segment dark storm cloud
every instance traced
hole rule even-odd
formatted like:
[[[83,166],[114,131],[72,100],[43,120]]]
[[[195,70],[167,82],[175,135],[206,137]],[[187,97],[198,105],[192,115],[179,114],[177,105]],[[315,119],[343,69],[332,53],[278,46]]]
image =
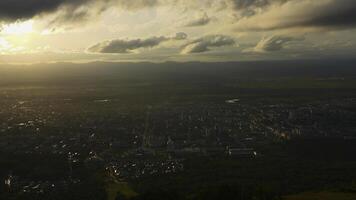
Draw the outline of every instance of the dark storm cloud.
[[[264,9],[265,9],[274,4],[282,4],[288,1],[289,0],[226,0],[225,3],[227,5],[240,13],[240,15],[244,17],[248,16],[252,16],[259,12],[260,12]]]
[[[209,35],[192,41],[184,45],[182,50],[181,53],[184,54],[199,53],[206,52],[211,50],[210,48],[218,47],[229,46],[235,45],[235,41],[232,37],[224,35]]]
[[[59,10],[64,11],[69,18],[73,18],[77,15],[84,16],[85,11],[91,12],[96,9],[96,12],[100,12],[111,6],[115,6],[130,10],[138,9],[160,5],[175,5],[179,0],[0,0],[0,20],[5,21],[13,21],[32,18],[39,15],[55,12]],[[285,0],[220,0],[226,2],[235,9],[240,10],[245,10],[248,12],[256,8],[268,6],[272,2],[279,2]],[[192,26],[199,25],[203,25],[209,22],[209,18],[207,16],[203,16],[202,18],[191,24]],[[180,0],[184,4],[188,2]],[[197,0],[196,4],[201,4]],[[78,15],[74,12],[80,13]],[[208,3],[211,0],[207,0]],[[191,0],[189,4],[192,4]]]
[[[173,37],[163,37],[165,36],[157,37],[152,37],[145,39],[140,39],[124,40],[120,39],[102,42],[88,48],[89,53],[90,52],[97,53],[111,53],[124,54],[131,53],[135,50],[142,48],[152,48],[158,46],[163,42],[170,40],[183,40],[187,38],[187,34],[181,32],[177,34]]]
[[[62,6],[73,7],[73,8],[90,2],[92,0],[0,0],[0,20],[9,21],[13,21],[31,18],[37,15],[53,12],[60,8]]]
[[[307,25],[314,26],[333,26],[340,27],[351,26],[355,26],[356,24],[356,1],[354,0],[339,0],[335,1],[331,4],[322,8],[321,9],[319,14],[317,11],[309,19],[305,20],[304,25],[309,26]]]
[[[270,4],[270,0],[228,0],[228,2],[232,5],[234,9],[239,10],[252,9],[250,8],[264,7]]]
[[[179,2],[184,5],[193,5],[205,7],[210,7],[207,5],[218,5],[212,2],[219,2],[225,5],[225,9],[231,9],[236,17],[236,22],[240,29],[253,30],[268,30],[299,27],[316,27],[339,28],[353,28],[356,24],[356,0],[320,0],[316,1],[306,0],[207,0],[203,1],[191,0],[0,0],[0,24],[4,22],[12,22],[20,20],[24,20],[39,16],[43,16],[47,14],[57,13],[53,20],[53,23],[61,23],[65,21],[71,22],[91,19],[90,17],[96,16],[110,7],[117,7],[127,10],[134,10],[161,5],[167,5],[174,6]],[[193,19],[185,25],[188,26],[201,26],[209,23],[212,20],[205,14],[199,18]]]
[[[29,19],[40,15],[61,11],[63,15],[62,17],[63,19],[74,20],[83,18],[90,13],[99,13],[107,9],[108,7],[115,6],[130,10],[138,9],[146,7],[154,6],[158,4],[158,0],[0,0],[0,21],[13,21]]]
[[[356,24],[356,0],[321,0],[317,1],[301,0],[274,1],[262,0],[260,1],[254,0],[248,3],[243,0],[230,0],[236,3],[236,9],[237,11],[241,9],[245,12],[252,9],[254,11],[258,10],[258,13],[254,12],[251,14],[238,19],[239,28],[250,30],[268,30],[304,27],[333,29],[342,28],[353,28]]]

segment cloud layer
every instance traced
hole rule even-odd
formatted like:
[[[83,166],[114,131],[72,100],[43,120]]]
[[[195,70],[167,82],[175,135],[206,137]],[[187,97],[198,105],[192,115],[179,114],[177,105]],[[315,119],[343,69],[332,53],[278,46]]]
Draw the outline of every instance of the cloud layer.
[[[320,0],[316,1],[306,0],[206,0],[200,1],[178,0],[2,0],[0,3],[0,21],[5,21],[10,22],[27,19],[48,14],[59,13],[57,21],[62,21],[66,20],[71,21],[86,19],[93,15],[97,15],[109,8],[114,7],[118,7],[127,10],[135,10],[150,7],[161,6],[186,5],[186,8],[193,7],[201,7],[201,9],[210,9],[219,5],[224,13],[228,9],[233,11],[236,18],[236,25],[238,30],[269,30],[294,27],[324,27],[343,28],[354,27],[356,24],[356,0]],[[206,13],[205,14],[187,23],[186,26],[199,26],[208,24],[210,19]]]
[[[146,7],[150,7],[158,5],[158,0],[90,0],[0,0],[0,21],[10,22],[14,21],[30,19],[31,18],[48,14],[59,12],[59,18],[62,20],[75,20],[84,18],[94,14],[95,15],[99,14],[104,11],[108,8],[113,7],[119,7],[124,9],[131,10],[140,9]]]
[[[181,59],[190,58],[217,57],[240,58],[244,56],[254,59],[261,57],[306,55],[311,52],[318,54],[317,47],[335,50],[337,45],[341,49],[355,49],[356,15],[356,0],[0,0],[0,39],[0,53],[13,53],[12,49],[25,49],[29,52],[34,52],[38,49],[49,49],[53,51],[88,52],[95,52],[89,56],[105,57],[110,56],[114,57],[121,53],[120,58],[133,56],[142,57],[160,56],[170,58],[175,55]],[[175,40],[186,40],[188,35],[182,32],[189,33],[190,39],[183,42],[171,42]],[[308,42],[301,42],[302,38],[293,35],[304,35]],[[170,37],[166,36],[180,31],[177,35]],[[267,54],[250,52],[276,52]],[[235,45],[237,37],[240,45]],[[108,38],[114,38],[113,40],[103,41]],[[141,54],[129,54],[139,51]],[[29,26],[22,26],[30,21]],[[263,34],[269,36],[262,39]],[[329,41],[332,45],[324,45]],[[155,47],[154,51],[147,50]],[[132,36],[139,37],[132,40]],[[168,48],[157,49],[163,46]],[[348,44],[347,47],[340,44]],[[210,51],[210,53],[198,54]]]
[[[176,34],[176,36],[172,37],[166,37],[162,36],[158,37],[152,37],[144,39],[138,39],[126,40],[120,39],[108,41],[105,41],[94,45],[88,48],[89,53],[90,52],[97,53],[107,53],[124,54],[131,53],[135,50],[142,48],[152,48],[158,46],[163,42],[171,40],[184,40],[188,37],[185,33],[181,32]]]
[[[211,18],[206,14],[208,13],[202,13],[202,15],[197,17],[198,18],[193,19],[188,22],[187,22],[185,26],[187,27],[191,27],[202,26],[207,25],[211,20]]]
[[[248,30],[252,31],[259,30],[271,30],[291,28],[302,28],[300,27],[332,29],[341,28],[352,28],[356,26],[356,1],[352,0],[320,0],[316,1],[304,0],[288,0],[284,1],[265,1],[270,2],[260,6],[260,13],[255,13],[250,16],[239,19],[236,24],[238,30]]]
[[[182,50],[181,53],[183,54],[200,53],[210,51],[212,47],[213,48],[216,47],[231,46],[236,44],[234,39],[232,37],[224,35],[209,35],[192,41],[184,45]]]
[[[253,50],[253,51],[258,52],[265,52],[278,51],[283,49],[288,43],[296,41],[301,41],[305,39],[302,37],[287,36],[279,35],[272,35],[274,36],[265,37],[259,42]]]

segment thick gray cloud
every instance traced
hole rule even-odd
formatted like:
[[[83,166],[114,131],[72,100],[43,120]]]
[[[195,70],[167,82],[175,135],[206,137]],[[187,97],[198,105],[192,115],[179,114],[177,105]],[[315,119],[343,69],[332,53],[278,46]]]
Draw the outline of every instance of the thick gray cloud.
[[[0,21],[13,21],[29,19],[41,15],[61,11],[63,15],[62,17],[69,20],[73,20],[79,18],[83,18],[87,15],[91,13],[99,13],[103,11],[112,6],[116,6],[131,10],[154,6],[158,4],[158,0],[0,0]]]
[[[227,0],[227,4],[237,11],[241,11],[241,15],[244,16],[250,16],[255,14],[257,10],[265,7],[269,5],[270,5],[270,0]]]
[[[245,11],[250,9],[251,6],[259,9],[251,9],[255,11],[258,10],[258,13],[254,12],[251,15],[239,18],[237,24],[239,29],[256,30],[269,30],[289,28],[307,27],[314,28],[353,28],[356,24],[356,0],[320,0],[316,1],[304,0],[288,0],[282,1],[262,0],[259,6],[256,4],[241,4],[246,6]],[[242,0],[230,0],[233,1],[244,1]],[[257,2],[257,0],[253,0],[253,2]]]
[[[187,34],[183,32],[178,32],[180,33],[176,33],[176,35],[170,39],[177,40],[183,40],[187,39],[188,35]]]
[[[356,24],[356,1],[354,0],[335,0],[332,2],[319,7],[320,11],[316,10],[315,13],[309,11],[310,17],[309,19],[305,19],[302,23],[302,25],[309,26],[307,25],[314,26],[335,26],[339,27],[350,26],[355,26]]]
[[[195,19],[193,19],[186,24],[185,26],[188,27],[203,26],[208,24],[211,20],[211,18],[206,14],[208,13],[203,13],[202,15]]]
[[[93,46],[88,49],[89,52],[106,53],[120,53],[118,54],[132,53],[132,50],[135,50],[141,48],[151,48],[157,46],[162,42],[167,40],[167,38],[163,37],[152,37],[150,38],[144,39],[124,40],[119,39],[117,40],[107,41],[97,44]]]
[[[232,37],[224,35],[210,35],[192,41],[184,45],[182,50],[181,53],[184,54],[199,53],[206,52],[211,50],[210,48],[227,46],[231,46],[236,44],[235,41]]]
[[[281,35],[272,35],[274,36],[265,37],[259,42],[253,50],[253,51],[258,52],[266,52],[277,51],[282,50],[285,46],[286,45],[291,42],[300,41],[304,40],[304,37],[285,36]]]
[[[124,40],[120,39],[108,41],[105,41],[92,46],[88,48],[89,53],[90,52],[97,53],[109,53],[124,54],[131,53],[135,50],[142,48],[152,48],[158,46],[163,42],[170,40],[184,40],[187,38],[187,34],[180,32],[181,33],[177,33],[174,37],[163,37],[165,36],[157,37],[152,37],[145,39],[140,39]]]
[[[60,15],[54,19],[54,23],[66,21],[76,21],[85,19],[89,19],[90,16],[99,14],[108,8],[113,7],[118,7],[128,10],[132,10],[161,5],[175,5],[179,2],[182,4],[193,5],[205,7],[209,5],[217,5],[216,1],[225,5],[225,9],[231,9],[236,13],[238,28],[252,30],[268,30],[298,27],[317,27],[352,28],[356,25],[356,0],[320,0],[316,1],[306,0],[208,0],[202,1],[180,0],[0,0],[0,22],[10,22],[28,19],[38,16],[42,16],[51,13],[60,12]],[[206,15],[187,23],[186,26],[200,26],[210,23],[210,18]]]
[[[87,12],[91,12],[95,9],[95,12],[100,12],[111,6],[116,6],[125,9],[131,10],[160,5],[176,5],[177,3],[193,5],[194,4],[204,6],[212,4],[213,0],[198,1],[176,0],[0,0],[0,20],[5,21],[13,21],[27,19],[43,14],[55,12],[59,10],[66,13],[70,17],[72,12],[78,12],[80,16]],[[270,4],[270,2],[283,1],[286,0],[218,0],[237,10],[252,10],[256,8],[263,7]],[[209,17],[206,15],[194,22],[192,22],[192,26],[197,25],[209,23]]]
[[[281,5],[290,0],[224,0],[223,3],[226,7],[232,8],[234,10],[238,12],[239,19],[241,17],[247,17],[255,15],[262,12],[267,9],[268,9],[269,6],[276,5]]]
[[[13,21],[31,18],[41,14],[53,12],[57,10],[62,7],[71,8],[75,8],[91,2],[91,0],[0,0],[0,20],[7,21]]]
[[[270,2],[270,0],[229,0],[234,7],[234,8],[239,9],[243,9],[253,7],[262,7],[268,5]]]

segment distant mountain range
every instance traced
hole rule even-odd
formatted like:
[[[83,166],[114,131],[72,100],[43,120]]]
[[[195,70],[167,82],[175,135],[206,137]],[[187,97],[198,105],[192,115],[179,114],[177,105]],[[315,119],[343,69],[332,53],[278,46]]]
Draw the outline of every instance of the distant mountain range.
[[[325,78],[338,79],[347,77],[350,78],[356,77],[356,59],[354,60],[300,60],[278,61],[220,62],[186,62],[182,63],[178,62],[148,63],[150,62],[130,63],[113,62],[71,63],[34,64],[32,65],[0,65],[1,84],[16,83],[41,82],[65,82],[72,81],[95,82],[101,82],[152,81],[181,81],[185,82],[208,81],[220,81],[234,79],[248,80],[259,79],[294,78]]]

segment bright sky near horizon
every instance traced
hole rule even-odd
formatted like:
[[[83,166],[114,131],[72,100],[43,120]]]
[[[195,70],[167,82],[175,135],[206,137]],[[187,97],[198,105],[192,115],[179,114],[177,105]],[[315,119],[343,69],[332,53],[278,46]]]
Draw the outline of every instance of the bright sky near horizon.
[[[226,61],[255,60],[298,59],[324,58],[353,58],[356,54],[356,0],[350,0],[10,0],[0,0],[0,63],[12,63],[65,62],[110,61]]]

